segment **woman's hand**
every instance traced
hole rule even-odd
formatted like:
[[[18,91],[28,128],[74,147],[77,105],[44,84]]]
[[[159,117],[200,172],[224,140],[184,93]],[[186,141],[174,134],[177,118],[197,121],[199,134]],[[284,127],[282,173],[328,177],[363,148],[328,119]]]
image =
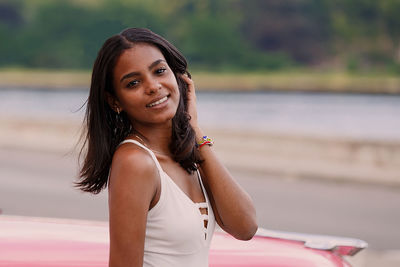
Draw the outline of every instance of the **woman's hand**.
[[[210,146],[205,146],[199,149],[203,161],[200,165],[201,176],[204,183],[213,208],[216,220],[221,228],[235,237],[242,240],[248,240],[252,238],[258,228],[256,220],[256,214],[254,205],[250,197],[233,178],[220,161]],[[190,123],[196,133],[197,141],[201,140],[204,134],[199,127],[197,113],[195,87],[193,81],[186,75],[182,75],[182,79],[188,84],[188,112],[191,117]]]
[[[192,80],[186,73],[181,76],[183,80],[187,83],[188,87],[188,95],[187,93],[188,100],[188,104],[187,102],[188,108],[188,112],[191,118],[190,123],[192,127],[196,132],[197,136],[201,135],[201,131],[198,124],[198,119],[197,110],[196,99],[195,88],[193,80]]]

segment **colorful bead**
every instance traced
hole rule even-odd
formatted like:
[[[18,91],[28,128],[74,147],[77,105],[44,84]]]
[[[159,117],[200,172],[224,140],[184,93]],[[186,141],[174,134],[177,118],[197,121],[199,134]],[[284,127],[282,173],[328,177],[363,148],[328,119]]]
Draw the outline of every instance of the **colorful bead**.
[[[207,145],[212,146],[214,143],[213,139],[212,139],[207,136],[203,136],[201,141],[196,144],[196,147],[200,148],[205,145]]]

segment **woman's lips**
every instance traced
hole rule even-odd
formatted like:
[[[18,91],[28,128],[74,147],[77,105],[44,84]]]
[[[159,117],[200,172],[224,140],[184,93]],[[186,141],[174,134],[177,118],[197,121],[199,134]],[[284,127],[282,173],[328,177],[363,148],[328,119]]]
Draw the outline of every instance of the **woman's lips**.
[[[154,107],[163,103],[167,101],[169,96],[168,94],[167,96],[166,96],[151,103],[146,105],[146,107]]]

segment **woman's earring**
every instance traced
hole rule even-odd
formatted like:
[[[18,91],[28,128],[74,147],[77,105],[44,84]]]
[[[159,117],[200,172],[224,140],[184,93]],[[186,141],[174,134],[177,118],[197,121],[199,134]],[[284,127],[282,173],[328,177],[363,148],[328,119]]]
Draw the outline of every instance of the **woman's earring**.
[[[124,118],[125,114],[122,113],[123,110],[118,107],[115,107],[115,120],[114,137],[119,138],[123,138],[127,136],[132,130],[132,124],[131,126],[128,122],[127,124],[127,118]]]
[[[120,113],[121,113],[121,109],[118,107],[116,107],[115,122],[114,135],[118,135],[118,134],[122,133],[124,126],[124,124],[122,116]]]

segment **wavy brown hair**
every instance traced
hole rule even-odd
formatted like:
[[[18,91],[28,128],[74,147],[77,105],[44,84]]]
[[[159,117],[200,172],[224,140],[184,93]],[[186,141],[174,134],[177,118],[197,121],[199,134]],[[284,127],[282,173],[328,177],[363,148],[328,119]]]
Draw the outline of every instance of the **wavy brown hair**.
[[[116,62],[124,50],[131,48],[138,43],[145,43],[153,45],[159,49],[176,77],[180,93],[180,99],[176,114],[172,120],[172,138],[169,148],[174,160],[190,173],[196,170],[196,164],[201,162],[200,156],[195,146],[195,132],[189,123],[190,117],[187,111],[187,85],[180,75],[187,73],[187,62],[183,55],[171,44],[167,40],[147,29],[139,28],[130,28],[107,39],[99,51],[93,67],[89,96],[87,102],[82,138],[83,142],[79,158],[84,158],[80,171],[80,179],[75,185],[82,190],[96,194],[107,186],[109,171],[114,153],[117,147],[131,132],[135,132],[125,112],[121,112],[119,117],[107,102],[107,93],[116,97],[115,91],[113,87],[113,75]]]

